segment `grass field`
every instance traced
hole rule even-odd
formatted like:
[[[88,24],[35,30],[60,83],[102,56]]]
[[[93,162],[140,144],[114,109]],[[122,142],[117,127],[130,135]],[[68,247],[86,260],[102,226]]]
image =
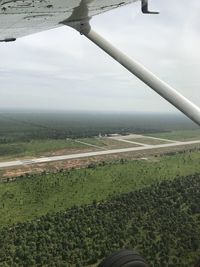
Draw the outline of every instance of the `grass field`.
[[[68,152],[73,152],[73,150],[81,149],[82,150],[87,149],[89,146],[76,142],[72,140],[58,140],[48,139],[46,140],[36,140],[29,142],[22,142],[7,144],[0,144],[0,160],[8,159],[12,159],[18,157],[31,157],[43,155],[45,153],[49,152],[49,153],[65,149],[70,151]],[[92,137],[90,141],[94,139]]]
[[[132,143],[127,143],[116,140],[109,138],[102,138],[105,145],[106,145],[110,148],[108,149],[123,148],[133,147],[137,147],[140,145],[135,145],[134,143],[130,144]]]
[[[80,150],[84,152],[84,150],[88,149],[92,150],[96,150],[94,146],[101,148],[110,149],[119,148],[134,147],[134,144],[128,144],[117,141],[107,138],[102,138],[92,137],[90,138],[85,138],[73,140],[74,139],[60,139],[58,140],[54,139],[38,140],[34,140],[30,142],[18,142],[6,144],[0,144],[0,161],[15,159],[19,157],[21,158],[26,157],[33,157],[47,155],[51,155],[55,152],[61,150],[66,150],[62,153],[66,154],[75,152]]]
[[[41,156],[46,154],[50,155],[54,152],[61,150],[66,150],[64,154],[67,154],[67,149],[72,154],[74,149],[74,151],[79,150],[90,149],[94,150],[90,144],[101,148],[110,149],[131,147],[138,146],[133,144],[123,142],[109,138],[104,137],[100,138],[96,137],[89,138],[83,138],[74,140],[72,139],[59,139],[33,140],[29,142],[19,142],[4,144],[0,144],[0,161],[9,160],[17,158]],[[184,140],[193,140],[200,139],[200,130],[188,130],[186,131],[175,131],[167,133],[159,133],[150,136],[169,139],[174,140],[186,141]],[[142,137],[138,138],[126,139],[130,141],[138,142],[151,145],[164,144],[169,142],[166,141],[158,140]]]
[[[90,169],[78,169],[71,171],[66,171],[54,174],[33,175],[29,177],[19,179],[15,182],[11,183],[0,184],[0,226],[6,225],[22,221],[30,220],[34,218],[48,213],[66,209],[76,205],[80,205],[90,203],[94,200],[100,201],[112,195],[116,195],[123,192],[128,192],[148,186],[156,182],[168,179],[172,179],[179,175],[184,176],[200,172],[200,156],[198,152],[188,152],[186,153],[158,158],[154,161],[130,161],[123,163],[116,163]]]
[[[103,139],[96,137],[92,138],[80,138],[76,140],[80,141],[84,143],[87,143],[93,145],[101,147],[104,147],[105,145],[104,141],[103,140]]]
[[[153,145],[166,144],[171,143],[167,141],[153,139],[149,138],[144,138],[140,137],[142,138],[134,138],[128,139],[126,140],[131,141],[145,144],[149,145]]]
[[[179,141],[194,140],[199,140],[200,138],[200,129],[195,129],[191,130],[179,130],[163,133],[145,134],[147,135],[160,138],[175,140]]]

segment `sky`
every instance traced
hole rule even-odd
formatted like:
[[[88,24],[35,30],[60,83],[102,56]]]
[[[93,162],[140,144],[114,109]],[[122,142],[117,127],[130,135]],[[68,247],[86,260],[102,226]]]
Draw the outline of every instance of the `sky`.
[[[7,108],[23,108],[28,109],[94,111],[141,112],[151,112],[155,113],[178,112],[173,107],[92,43],[73,29],[66,26],[21,38],[12,43],[0,43],[0,109]],[[199,15],[200,5],[200,0],[149,0],[150,9],[160,11],[160,15],[143,15],[140,10],[140,2],[116,9],[95,17],[91,21],[92,27],[124,52],[141,63],[200,107],[200,95],[199,91],[200,77],[200,38],[199,34],[200,26],[200,19]]]

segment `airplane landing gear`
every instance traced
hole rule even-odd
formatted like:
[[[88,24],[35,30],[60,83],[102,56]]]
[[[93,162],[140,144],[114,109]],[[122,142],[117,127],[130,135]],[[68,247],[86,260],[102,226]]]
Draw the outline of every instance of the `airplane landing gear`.
[[[98,266],[99,267],[149,267],[149,266],[146,262],[137,252],[130,250],[123,250],[116,252],[102,261]]]

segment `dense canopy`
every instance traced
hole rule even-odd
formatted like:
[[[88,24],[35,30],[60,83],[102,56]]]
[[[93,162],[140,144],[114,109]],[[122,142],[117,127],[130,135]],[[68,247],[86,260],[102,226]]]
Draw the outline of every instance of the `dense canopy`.
[[[96,263],[111,252],[121,248],[135,248],[150,262],[150,266],[175,267],[184,267],[193,266],[200,254],[200,209],[199,205],[200,201],[200,174],[186,177],[180,177],[172,181],[164,181],[134,192],[119,195],[98,203],[94,201],[91,205],[76,207],[66,211],[47,215],[26,223],[21,223],[8,227],[0,228],[0,266],[85,266]]]

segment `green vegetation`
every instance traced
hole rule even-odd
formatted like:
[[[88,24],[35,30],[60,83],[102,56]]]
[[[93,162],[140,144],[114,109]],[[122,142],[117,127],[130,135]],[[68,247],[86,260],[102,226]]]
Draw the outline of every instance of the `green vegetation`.
[[[139,160],[129,161],[122,159],[118,162],[91,164],[87,168],[68,171],[62,169],[56,173],[29,174],[17,178],[15,182],[0,183],[0,266],[4,267],[67,266],[79,267],[94,264],[113,251],[120,248],[135,248],[146,257],[152,267],[191,267],[200,253],[200,211],[199,207],[200,197],[199,191],[200,185],[200,155],[197,149],[186,152],[169,152],[168,156],[155,156],[146,161]],[[90,147],[71,139],[78,139],[83,142],[102,147],[116,148],[118,141],[113,140],[93,138],[95,136],[114,133],[128,134],[133,132],[140,134],[149,133],[156,137],[178,140],[193,139],[199,139],[200,133],[199,129],[190,130],[195,126],[189,124],[186,131],[176,131],[186,124],[182,121],[177,127],[177,119],[171,118],[171,124],[162,123],[165,117],[154,116],[145,114],[141,115],[76,114],[66,113],[0,113],[0,160],[15,157],[28,157],[55,152],[55,150],[68,149],[70,153],[74,150]],[[0,180],[3,173],[0,169]]]
[[[91,138],[71,139],[55,139],[37,140],[33,140],[29,142],[17,142],[4,144],[0,144],[0,160],[6,160],[15,158],[43,156],[44,153],[50,155],[55,152],[59,150],[66,150],[65,154],[69,153],[73,153],[73,151],[80,150],[89,149],[94,146],[101,148],[105,148],[110,149],[110,148],[131,147],[135,144],[128,144],[106,138],[90,137]]]
[[[63,210],[76,205],[90,204],[93,200],[99,201],[105,199],[111,195],[115,195],[120,193],[129,192],[146,187],[156,182],[164,180],[173,179],[178,176],[192,175],[200,171],[200,156],[199,152],[186,152],[170,156],[157,157],[151,161],[130,161],[126,162],[123,160],[119,163],[105,165],[104,161],[100,166],[91,165],[86,169],[78,169],[71,171],[61,171],[58,173],[53,173],[38,175],[29,175],[18,179],[13,183],[4,183],[0,184],[0,226],[2,226],[18,222],[23,222],[48,213]]]
[[[138,146],[130,143],[127,143],[116,140],[110,139],[112,138],[104,137],[96,137],[92,138],[92,137],[90,138],[86,138],[78,139],[75,141],[80,141],[85,143],[89,145],[89,144],[100,147],[101,148],[111,149],[118,148],[134,147]]]
[[[102,147],[102,148],[106,146],[106,145],[103,140],[103,139],[96,137],[97,138],[93,137],[95,138],[85,138],[77,139],[77,141],[79,141],[87,144],[87,143],[92,145]]]
[[[198,174],[183,178],[178,178],[173,181],[165,181],[143,189],[133,192],[114,197],[106,201],[99,203],[95,202],[88,206],[75,207],[67,211],[54,214],[49,214],[31,222],[27,223],[18,224],[14,226],[0,229],[0,266],[12,266],[16,267],[35,266],[86,266],[90,264],[94,264],[100,259],[114,251],[121,248],[134,248],[145,256],[151,267],[185,267],[194,266],[200,251],[200,209],[199,205],[200,197],[199,191],[200,185],[200,175],[196,175]]]
[[[24,142],[4,144],[0,144],[0,157],[1,159],[11,157],[19,157],[36,156],[41,155],[41,153],[51,152],[55,152],[56,150],[63,149],[68,149],[70,152],[74,149],[88,148],[86,145],[76,142],[72,140],[52,140],[54,139],[48,140],[49,139],[45,140],[34,140],[30,142]]]
[[[0,111],[0,143],[2,144],[18,142],[29,142],[33,140],[59,139],[74,138],[84,138],[96,136],[100,133],[103,135],[105,134],[120,133],[124,134],[133,132],[142,134],[147,133],[163,132],[177,129],[193,129],[194,125],[187,122],[176,116],[148,114],[123,114],[89,113],[56,112],[52,113],[53,112],[9,111]],[[163,124],[163,121],[168,122]]]
[[[179,136],[191,138],[197,138],[200,134],[200,129],[192,130],[193,125],[188,126],[186,122],[183,123],[184,127],[191,129],[187,131],[182,131],[168,132],[177,128],[176,123],[181,128],[182,123],[179,117],[174,122],[174,118],[167,116],[169,122],[163,126],[162,121],[166,119],[166,116],[151,115],[145,114],[122,114],[80,113],[72,113],[68,112],[64,113],[59,112],[55,113],[46,112],[39,112],[41,113],[26,111],[21,112],[5,111],[0,113],[0,160],[6,160],[18,157],[26,157],[39,156],[45,153],[50,153],[62,149],[70,149],[89,148],[89,146],[72,141],[72,139],[80,139],[80,141],[102,147],[116,148],[125,147],[130,147],[132,144],[125,143],[121,143],[115,140],[110,140],[102,138],[93,138],[94,136],[116,133],[124,134],[131,133],[145,134],[156,133],[158,136],[177,139],[181,139]],[[148,140],[145,142],[156,143],[161,142]]]
[[[145,134],[147,135],[160,138],[175,140],[179,141],[192,140],[199,140],[200,138],[200,129],[194,129],[192,130],[178,130],[169,132],[161,133]]]

